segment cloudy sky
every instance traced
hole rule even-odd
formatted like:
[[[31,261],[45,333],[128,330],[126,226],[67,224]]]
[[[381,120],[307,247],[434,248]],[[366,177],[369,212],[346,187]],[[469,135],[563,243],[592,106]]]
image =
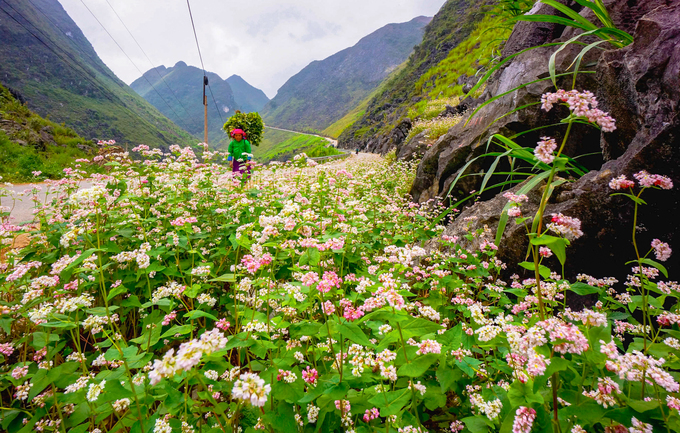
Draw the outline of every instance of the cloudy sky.
[[[191,7],[206,70],[217,73],[224,79],[235,73],[256,87],[260,88],[271,98],[285,81],[312,61],[323,59],[356,43],[360,39],[388,23],[406,22],[419,15],[433,16],[446,1],[439,0],[191,0]],[[170,66],[181,60],[190,65],[201,67],[185,0],[58,0],[82,30],[104,62],[125,82],[130,83],[141,76],[137,69],[106,33],[87,8],[91,10],[126,52],[143,73],[152,66],[116,16],[115,11],[132,33],[155,66],[161,65]]]

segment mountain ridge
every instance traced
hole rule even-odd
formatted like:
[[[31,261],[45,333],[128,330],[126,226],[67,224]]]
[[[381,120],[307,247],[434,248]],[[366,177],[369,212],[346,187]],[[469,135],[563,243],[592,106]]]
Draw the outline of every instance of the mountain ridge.
[[[263,91],[249,84],[248,82],[238,75],[234,74],[226,79],[225,80],[230,86],[234,94],[234,98],[243,111],[250,112],[259,112],[270,100]]]
[[[66,123],[81,135],[91,138],[114,139],[119,142],[142,143],[155,147],[176,144],[189,145],[197,141],[173,123],[140,97],[114,74],[101,60],[86,37],[57,0],[17,0],[11,4],[4,2],[0,5],[0,39],[4,42],[0,46],[0,82],[20,92],[30,108],[42,116],[50,115],[53,120]]]
[[[273,125],[284,126],[300,130],[323,130],[348,113],[379,85],[385,77],[407,59],[415,46],[422,38],[424,28],[430,18],[421,16],[404,23],[394,23],[384,26],[359,40],[355,45],[344,49],[322,60],[315,60],[292,77],[279,89],[276,96],[265,106],[263,113],[265,120]]]
[[[202,99],[202,91],[204,71],[197,67],[191,66],[183,61],[178,61],[174,66],[168,67],[162,65],[147,71],[139,78],[130,84],[130,87],[148,102],[189,133],[197,137],[203,138],[204,124],[204,109]],[[215,143],[227,139],[221,127],[228,117],[241,108],[236,102],[233,91],[227,81],[223,80],[218,74],[206,71],[210,87],[206,92],[208,101],[208,134],[210,143]]]

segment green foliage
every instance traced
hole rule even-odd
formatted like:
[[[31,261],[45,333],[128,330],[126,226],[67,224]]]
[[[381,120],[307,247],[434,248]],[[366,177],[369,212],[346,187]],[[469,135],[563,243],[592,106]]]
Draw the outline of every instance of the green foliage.
[[[611,279],[586,276],[575,282],[561,278],[546,262],[518,264],[540,273],[542,287],[530,279],[508,279],[485,227],[465,233],[465,242],[479,247],[466,249],[437,225],[438,203],[420,207],[405,196],[415,176],[415,165],[381,162],[349,164],[341,170],[309,167],[302,158],[283,167],[256,168],[248,183],[232,182],[229,170],[203,154],[203,165],[180,150],[159,160],[124,161],[112,166],[107,185],[77,192],[77,175],[57,187],[64,200],[49,201],[37,214],[37,224],[0,231],[0,244],[7,245],[16,234],[30,233],[38,241],[5,255],[0,280],[1,308],[12,313],[0,316],[0,361],[4,366],[0,384],[6,403],[0,409],[0,428],[9,433],[61,430],[81,433],[95,430],[131,433],[164,431],[345,433],[348,425],[359,433],[469,430],[474,433],[616,431],[679,431],[678,392],[677,324],[680,296],[675,283],[665,281],[667,269],[642,251],[634,261],[642,270],[617,292]],[[596,309],[568,310],[567,298],[586,294],[598,301]],[[568,251],[556,236],[540,236],[533,244],[546,245],[558,256]],[[669,254],[668,246],[656,245],[654,251]],[[64,222],[53,224],[53,215],[63,215]],[[663,272],[659,278],[642,264]],[[671,182],[657,176],[647,181]]]
[[[48,178],[55,179],[63,177],[63,169],[70,166],[77,158],[87,158],[94,150],[91,142],[77,135],[72,129],[43,118],[29,110],[26,106],[15,99],[5,87],[0,86],[0,118],[11,122],[7,133],[0,128],[0,174],[4,181],[15,182],[25,182]],[[44,144],[45,136],[56,144]],[[33,172],[42,172],[37,177]],[[89,152],[81,149],[90,147]],[[20,139],[25,145],[18,144]]]
[[[364,116],[343,131],[339,139],[341,143],[359,142],[367,140],[371,136],[391,131],[406,115],[412,118],[422,114],[428,100],[444,99],[463,95],[462,86],[456,83],[462,75],[469,77],[477,76],[479,70],[488,67],[494,61],[498,49],[509,33],[505,26],[508,18],[495,16],[486,8],[480,8],[478,1],[447,1],[428,26],[422,43],[417,47],[407,63],[401,71],[384,84],[384,89],[372,98],[367,107]]]
[[[264,131],[264,123],[258,112],[246,113],[236,111],[236,113],[229,118],[225,123],[223,127],[224,131],[228,134],[234,129],[242,129],[247,134],[247,138],[253,146],[257,146],[261,143]]]
[[[416,94],[425,94],[429,99],[459,97],[464,95],[462,86],[456,83],[460,76],[474,77],[479,69],[488,65],[495,57],[499,56],[499,48],[509,35],[511,30],[502,26],[507,20],[504,16],[489,16],[485,17],[477,26],[470,36],[451,50],[447,57],[422,75],[415,85]]]
[[[254,150],[254,154],[255,158],[258,162],[265,163],[272,161],[287,161],[298,155],[303,153],[310,157],[330,156],[342,153],[330,145],[325,138],[276,130],[266,128],[262,147]]]
[[[566,18],[553,15],[543,15],[539,14],[518,16],[516,19],[521,21],[548,22],[578,28],[597,36],[610,43],[617,48],[621,48],[630,44],[633,42],[633,37],[628,33],[617,28],[610,17],[602,0],[574,0],[584,7],[591,9],[600,22],[603,27],[599,27],[568,7],[554,0],[540,0],[541,2],[551,6],[568,17]]]

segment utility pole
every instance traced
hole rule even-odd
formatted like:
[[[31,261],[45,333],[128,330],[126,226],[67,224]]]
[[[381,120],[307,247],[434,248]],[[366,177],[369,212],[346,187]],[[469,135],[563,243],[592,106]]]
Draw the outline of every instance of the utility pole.
[[[208,77],[204,75],[203,80],[203,94],[204,116],[204,143],[208,144],[208,109],[206,93],[206,87],[208,84]]]

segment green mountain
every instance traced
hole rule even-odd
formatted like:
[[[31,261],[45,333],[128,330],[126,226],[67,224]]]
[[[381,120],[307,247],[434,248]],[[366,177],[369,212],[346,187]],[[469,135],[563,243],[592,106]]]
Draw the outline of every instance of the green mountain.
[[[354,46],[341,51],[321,61],[314,61],[290,79],[278,90],[277,94],[265,107],[263,111],[265,121],[272,125],[299,130],[323,130],[349,113],[377,88],[384,79],[409,57],[415,45],[421,42],[424,28],[431,19],[427,17],[418,17],[406,23],[389,24],[363,38]]]
[[[230,86],[234,94],[234,98],[237,104],[241,107],[242,111],[249,112],[259,112],[269,101],[269,99],[263,91],[251,85],[238,75],[233,75],[225,80]]]
[[[147,101],[185,130],[202,140],[204,132],[203,79],[203,70],[180,61],[172,67],[159,66],[146,72],[129,86],[133,89]],[[216,144],[227,138],[222,128],[227,118],[237,110],[241,108],[235,100],[234,94],[228,82],[212,72],[206,72],[210,86],[206,91],[208,104],[208,127],[209,143]]]
[[[349,148],[368,147],[375,151],[374,144],[380,142],[379,136],[385,136],[408,115],[419,114],[426,108],[427,101],[438,98],[450,98],[463,95],[461,82],[471,82],[479,68],[484,66],[490,57],[489,52],[496,48],[507,36],[507,31],[503,25],[488,15],[488,1],[462,0],[448,0],[427,26],[421,43],[416,48],[403,69],[390,79],[376,95],[370,100],[361,116],[339,136],[339,146]]]
[[[68,124],[79,134],[87,138],[114,139],[119,143],[144,144],[151,146],[165,146],[176,143],[186,145],[197,141],[163,115],[118,78],[99,58],[90,43],[57,0],[14,0],[0,4],[0,83],[17,90],[25,99],[29,108],[43,116],[49,115],[52,120]]]

